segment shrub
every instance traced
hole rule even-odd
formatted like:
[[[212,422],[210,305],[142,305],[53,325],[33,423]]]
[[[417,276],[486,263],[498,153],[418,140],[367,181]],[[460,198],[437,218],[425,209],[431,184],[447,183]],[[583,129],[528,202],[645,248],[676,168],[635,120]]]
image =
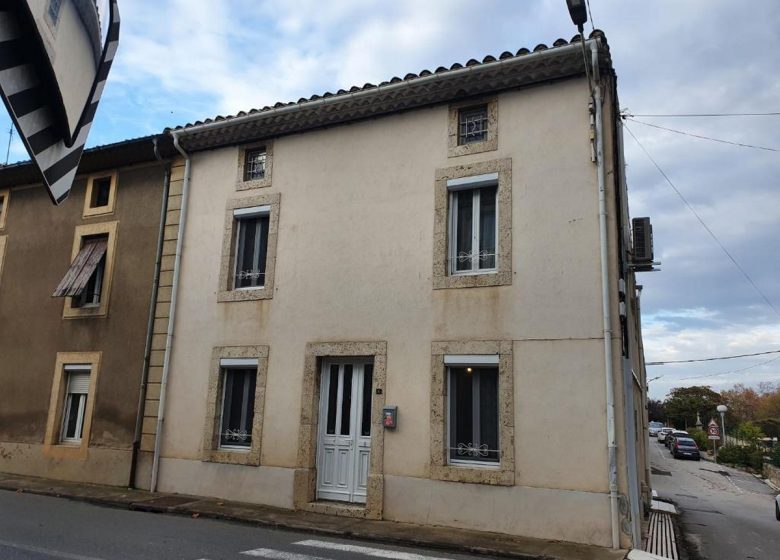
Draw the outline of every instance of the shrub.
[[[694,429],[696,428],[688,430],[690,436],[696,443],[700,450],[704,451],[707,450],[710,445],[710,440],[708,440],[707,433],[700,429]]]
[[[759,440],[764,437],[764,435],[760,428],[751,422],[741,422],[735,432],[736,437],[752,445],[758,444]]]
[[[746,466],[750,467],[758,471],[762,471],[763,467],[763,462],[764,450],[761,448],[754,448],[754,449],[747,451],[745,459],[746,459]]]
[[[776,467],[780,467],[780,445],[776,445],[773,449],[770,454],[770,463]]]
[[[742,465],[746,464],[746,449],[739,446],[731,445],[727,445],[718,449],[717,458],[717,462],[736,465]]]

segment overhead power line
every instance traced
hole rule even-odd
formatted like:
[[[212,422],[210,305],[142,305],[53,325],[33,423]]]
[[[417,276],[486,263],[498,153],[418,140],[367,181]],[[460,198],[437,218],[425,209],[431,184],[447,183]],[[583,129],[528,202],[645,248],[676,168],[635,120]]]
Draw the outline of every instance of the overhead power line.
[[[634,134],[628,126],[624,123],[625,128],[637,144],[656,168],[673,190],[694,215],[702,226],[709,234],[724,253],[771,309],[780,317],[780,312],[772,303],[769,299],[727,249],[683,195],[643,145]]]
[[[624,120],[628,120],[642,125],[659,129],[666,131],[688,136],[703,140],[707,140],[715,142],[743,147],[756,149],[775,152],[780,152],[780,149],[773,148],[742,143],[720,139],[710,137],[670,128],[640,121],[624,115]]]
[[[737,373],[741,373],[751,369],[777,361],[780,357],[779,355],[775,357],[746,367],[728,371],[703,375],[686,377],[679,379],[682,380],[687,380],[705,378]]]
[[[656,117],[671,118],[683,118],[714,117],[735,117],[758,116],[780,116],[780,112],[768,112],[746,113],[720,113],[676,114],[633,114],[625,111],[624,115],[629,117],[658,118]]]
[[[644,365],[649,366],[662,365],[686,363],[704,362],[733,359],[780,353],[780,350],[775,350],[771,351],[767,351],[754,353],[716,357],[682,360],[673,360],[653,362],[648,362]]]

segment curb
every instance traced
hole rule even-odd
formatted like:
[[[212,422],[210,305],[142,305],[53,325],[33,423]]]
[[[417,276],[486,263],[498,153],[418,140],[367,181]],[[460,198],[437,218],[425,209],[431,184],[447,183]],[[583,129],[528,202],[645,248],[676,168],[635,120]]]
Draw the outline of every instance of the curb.
[[[513,536],[481,531],[469,531],[437,526],[421,526],[385,520],[373,520],[328,516],[328,524],[317,524],[323,514],[300,513],[268,507],[256,508],[252,505],[192,496],[164,494],[131,489],[121,489],[101,495],[96,495],[102,488],[89,485],[75,486],[69,493],[61,488],[26,486],[21,476],[9,481],[0,479],[0,490],[61,498],[129,511],[150,512],[242,523],[247,525],[333,537],[357,539],[393,545],[425,548],[463,554],[487,555],[520,560],[614,560],[625,558],[627,551],[616,551],[594,546],[529,538],[528,551],[523,551],[522,536],[512,543]]]

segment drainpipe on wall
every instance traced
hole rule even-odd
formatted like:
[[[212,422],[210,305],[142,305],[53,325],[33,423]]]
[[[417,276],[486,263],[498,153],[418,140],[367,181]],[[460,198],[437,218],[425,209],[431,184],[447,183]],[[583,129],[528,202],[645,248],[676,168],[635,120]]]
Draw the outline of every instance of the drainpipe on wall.
[[[618,498],[616,441],[613,361],[612,350],[612,322],[609,277],[605,172],[603,150],[603,111],[598,56],[598,41],[595,39],[590,42],[594,83],[593,96],[595,112],[597,173],[599,192],[599,216],[603,322],[606,395],[607,428],[609,461],[608,474],[610,502],[612,548],[616,549],[620,548],[619,509]]]
[[[164,355],[158,414],[156,430],[152,469],[150,491],[155,492],[157,488],[160,458],[160,451],[165,410],[167,382],[168,380],[173,342],[173,337],[182,251],[187,213],[190,176],[190,156],[180,147],[178,131],[171,131],[174,147],[185,159],[185,163],[180,214],[173,273],[169,318]]]
[[[153,334],[156,303],[159,285],[165,224],[167,211],[170,180],[170,165],[165,165],[165,172],[162,197],[160,221],[157,242],[156,258],[150,303],[141,380],[134,435],[132,447],[128,487],[135,487],[136,463],[141,440],[142,429],[151,351]],[[153,140],[155,156],[162,166],[163,162],[158,150],[158,138],[154,136]]]

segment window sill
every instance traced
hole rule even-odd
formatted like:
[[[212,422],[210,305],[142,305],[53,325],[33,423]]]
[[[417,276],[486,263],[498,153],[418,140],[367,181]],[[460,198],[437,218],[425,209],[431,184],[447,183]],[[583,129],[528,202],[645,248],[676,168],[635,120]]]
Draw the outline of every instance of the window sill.
[[[457,465],[452,464],[444,466],[431,465],[431,478],[436,480],[466,483],[484,484],[500,486],[514,486],[514,471],[505,468],[500,465],[496,467],[488,467],[473,465]]]
[[[259,449],[249,449],[245,450],[224,448],[220,448],[216,450],[208,450],[204,452],[203,461],[207,462],[253,466],[259,466],[260,460]]]
[[[217,302],[233,302],[259,300],[270,299],[274,296],[270,286],[259,288],[240,288],[232,290],[220,291],[217,298]]]
[[[433,279],[433,289],[461,288],[480,287],[511,285],[512,281],[510,270],[494,270],[492,271],[483,271],[452,274],[445,276],[435,276]]]

